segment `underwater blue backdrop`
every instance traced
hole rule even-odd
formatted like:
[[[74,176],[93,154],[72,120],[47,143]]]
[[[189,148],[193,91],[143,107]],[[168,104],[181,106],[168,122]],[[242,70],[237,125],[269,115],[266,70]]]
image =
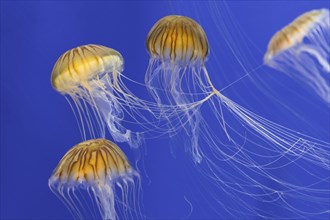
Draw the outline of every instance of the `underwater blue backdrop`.
[[[60,55],[67,50],[80,45],[92,43],[104,45],[116,49],[123,55],[125,62],[124,75],[142,83],[149,59],[145,46],[145,41],[148,31],[159,18],[171,14],[180,14],[192,17],[202,25],[210,41],[211,54],[208,62],[210,74],[217,87],[222,88],[244,75],[244,69],[269,82],[270,89],[280,101],[261,94],[258,88],[246,77],[225,91],[225,95],[253,111],[275,122],[329,142],[329,110],[315,95],[286,77],[270,69],[260,66],[270,38],[275,32],[304,12],[320,8],[329,8],[329,1],[243,1],[213,2],[225,18],[215,17],[211,18],[209,2],[139,1],[97,1],[93,2],[77,1],[60,2],[50,1],[33,1],[17,2],[1,1],[1,131],[1,204],[0,209],[1,219],[61,219],[72,218],[69,212],[48,188],[48,179],[59,161],[69,148],[82,140],[74,116],[66,100],[50,86],[50,76],[53,66]],[[193,192],[199,187],[203,187],[203,183],[195,185],[185,178],[186,173],[193,176],[195,172],[189,162],[191,158],[182,151],[179,146],[170,147],[174,141],[164,138],[149,141],[145,144],[143,172],[142,171],[144,212],[148,218],[225,218],[234,216],[218,215],[208,203],[192,201],[202,201],[203,194]],[[125,144],[119,144],[132,162],[139,154],[133,151]],[[138,86],[129,88],[138,96],[146,97],[145,89]],[[226,25],[227,29],[222,31],[214,26],[217,22]],[[304,93],[303,97],[288,92]],[[281,106],[290,105],[290,112]],[[218,198],[225,204],[227,198]],[[234,36],[228,41],[224,36]],[[316,100],[311,103],[304,100]]]

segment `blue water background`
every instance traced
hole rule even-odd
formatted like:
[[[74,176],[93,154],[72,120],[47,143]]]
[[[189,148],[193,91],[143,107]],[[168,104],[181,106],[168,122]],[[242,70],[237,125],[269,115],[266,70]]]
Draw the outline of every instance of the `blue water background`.
[[[143,82],[149,58],[145,48],[145,41],[148,31],[158,19],[169,14],[178,13],[192,17],[201,23],[210,39],[211,52],[208,64],[211,77],[218,88],[224,87],[245,74],[243,67],[250,71],[262,64],[262,57],[270,38],[274,33],[303,12],[324,7],[329,8],[329,1],[230,1],[225,4],[228,8],[221,10],[228,19],[218,22],[227,25],[227,33],[215,28],[216,19],[211,21],[209,7],[204,2],[158,2],[146,1],[82,2],[78,1],[62,2],[49,1],[45,2],[11,2],[1,1],[1,161],[1,219],[48,219],[71,218],[70,213],[48,188],[48,179],[60,159],[70,147],[82,140],[74,117],[67,101],[50,86],[50,76],[54,63],[61,54],[70,48],[89,43],[101,44],[119,50],[125,60],[125,74],[136,81]],[[271,120],[326,141],[329,137],[329,114],[325,105],[313,94],[283,75],[262,66],[255,79],[265,77],[270,92],[279,98],[280,102],[262,93],[248,77],[226,90],[224,94],[242,105]],[[143,199],[146,216],[153,218],[183,218],[191,212],[190,204],[184,199],[189,182],[182,175],[187,172],[193,175],[194,169],[184,170],[191,157],[179,152],[173,155],[169,146],[172,142],[165,138],[146,142],[147,155],[144,160],[147,175],[143,173]],[[222,217],[213,212],[208,203],[198,203],[189,217],[195,218]],[[120,144],[124,151],[133,162],[137,155],[125,144]],[[130,89],[138,96],[147,97],[144,88],[137,86]],[[230,42],[224,38],[225,34],[234,36]],[[288,87],[299,93],[303,92],[303,98],[293,93]],[[282,107],[283,102],[290,106],[291,112]],[[199,200],[200,193],[190,200]],[[225,205],[227,198],[220,198]],[[235,27],[231,25],[233,21],[239,26]]]

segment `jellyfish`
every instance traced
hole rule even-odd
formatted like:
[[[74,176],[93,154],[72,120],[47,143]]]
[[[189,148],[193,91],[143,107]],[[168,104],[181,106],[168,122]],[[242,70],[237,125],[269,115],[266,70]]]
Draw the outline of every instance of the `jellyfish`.
[[[317,95],[328,104],[330,104],[330,37],[330,24],[329,9],[320,9],[318,10],[312,10],[301,15],[288,25],[276,33],[270,40],[267,51],[264,57],[265,64],[275,69],[285,73],[291,77],[304,83],[314,90]]]
[[[163,105],[160,113],[160,108],[153,102],[138,97],[129,90],[122,78],[134,83],[137,85],[141,85],[123,74],[123,67],[124,63],[123,58],[119,52],[107,47],[100,45],[91,44],[85,45],[69,50],[62,55],[60,57],[55,64],[51,76],[51,83],[54,89],[65,96],[71,107],[77,120],[82,137],[86,141],[88,133],[91,138],[105,137],[107,128],[114,140],[118,142],[126,142],[132,147],[136,148],[141,145],[145,138],[156,138],[170,132],[174,134],[177,130],[168,130],[167,122],[163,119],[162,114],[168,115],[179,107],[171,105]],[[130,126],[138,127],[139,131],[133,131]],[[67,98],[68,95],[71,99]]]
[[[94,139],[79,143],[70,149],[63,157],[55,169],[49,180],[49,187],[54,194],[64,203],[71,213],[77,219],[97,219],[100,217],[103,219],[113,219],[124,218],[128,219],[137,218],[141,218],[140,208],[138,203],[139,199],[140,179],[139,175],[131,166],[127,158],[117,145],[106,139]]]
[[[207,99],[198,100],[198,95],[195,89],[199,89],[202,95],[209,92],[212,86],[207,86],[206,75],[201,75],[204,63],[209,53],[208,41],[205,33],[201,26],[191,19],[187,17],[174,15],[170,15],[159,20],[152,28],[147,37],[146,46],[150,56],[149,66],[145,76],[145,83],[150,93],[158,104],[161,109],[163,105],[176,105],[184,112],[184,116],[179,119],[187,134],[191,138],[192,152],[196,161],[201,161],[201,156],[198,147],[199,128],[201,117],[198,107]],[[184,87],[182,83],[184,79],[189,80],[195,85],[192,88],[188,87]],[[195,103],[195,106],[190,106],[189,103]],[[162,115],[166,118],[168,115]],[[178,111],[174,115],[179,114]],[[172,119],[168,118],[169,122]],[[210,96],[214,93],[210,93]]]
[[[285,218],[286,214],[290,213],[300,217],[305,216],[316,216],[329,213],[329,178],[327,174],[330,168],[329,152],[330,148],[330,143],[309,136],[280,125],[265,118],[240,105],[223,94],[221,89],[217,89],[213,83],[206,67],[206,63],[210,50],[206,34],[202,27],[191,18],[179,15],[171,15],[162,18],[156,22],[149,32],[146,41],[146,46],[150,57],[148,66],[145,76],[145,84],[160,109],[168,105],[178,106],[172,112],[160,110],[162,117],[170,121],[177,115],[177,123],[168,123],[170,131],[181,129],[186,135],[186,150],[190,152],[197,170],[218,188],[218,193],[212,193],[212,198],[221,191],[227,196],[235,200],[236,212],[243,216],[247,213],[268,218]],[[268,210],[259,210],[253,203],[269,204],[273,203],[282,208],[284,215]],[[297,202],[315,208],[309,213],[297,206]],[[293,178],[282,176],[288,170],[299,174],[299,178]],[[213,204],[218,204],[224,211],[228,212],[229,208],[219,199]],[[304,179],[312,180],[308,183],[300,181]],[[254,202],[245,202],[243,197]]]
[[[90,134],[91,138],[101,137],[105,138],[105,127],[107,127],[114,140],[118,142],[126,142],[133,146],[138,146],[143,136],[137,132],[133,132],[124,125],[126,107],[129,103],[133,103],[137,108],[143,105],[127,88],[121,79],[124,63],[123,58],[119,52],[115,50],[101,45],[90,44],[85,45],[69,50],[59,57],[53,68],[51,76],[51,83],[54,89],[64,95],[70,96],[74,103],[74,105],[67,99],[75,114],[82,136],[86,140],[86,133]]]

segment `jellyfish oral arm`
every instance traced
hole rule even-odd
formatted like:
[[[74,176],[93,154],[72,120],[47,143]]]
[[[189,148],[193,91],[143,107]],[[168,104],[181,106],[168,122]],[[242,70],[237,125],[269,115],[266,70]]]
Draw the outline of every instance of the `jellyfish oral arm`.
[[[318,62],[323,68],[325,72],[330,73],[330,63],[325,59],[314,49],[310,47],[306,46],[302,46],[298,51],[299,53],[304,52],[309,54],[315,57]]]

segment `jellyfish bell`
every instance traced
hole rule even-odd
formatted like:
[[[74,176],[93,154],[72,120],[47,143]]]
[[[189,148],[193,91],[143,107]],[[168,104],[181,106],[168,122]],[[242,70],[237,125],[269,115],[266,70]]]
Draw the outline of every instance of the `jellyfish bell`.
[[[301,43],[306,36],[309,32],[316,28],[315,25],[318,24],[320,25],[328,17],[329,13],[327,9],[322,9],[318,10],[313,10],[309,12],[302,14],[291,23],[275,34],[272,38],[269,43],[267,52],[264,58],[265,63],[267,63],[277,54],[298,44]]]
[[[123,59],[120,53],[113,49],[104,46],[91,44],[74,48],[62,54],[55,64],[51,76],[51,84],[58,92],[66,94],[76,90],[80,86],[86,87],[88,90],[88,82],[102,73],[109,72],[113,74],[118,74],[123,71]]]
[[[159,20],[152,28],[149,32],[146,42],[147,50],[152,58],[161,60],[161,62],[168,62],[174,65],[180,65],[184,66],[196,62],[204,63],[209,53],[208,41],[205,33],[203,29],[199,24],[189,17],[177,15],[169,15]]]
[[[140,208],[138,203],[139,199],[140,182],[139,175],[131,166],[127,158],[117,145],[105,139],[95,139],[80,143],[71,148],[63,157],[57,166],[49,180],[49,186],[53,193],[58,196],[71,212],[74,217],[78,219],[93,218],[97,219],[99,215],[103,219],[132,218],[141,218]],[[95,207],[100,211],[96,213]]]
[[[99,137],[105,137],[105,125],[115,140],[119,142],[127,142],[132,146],[138,146],[141,140],[141,136],[137,133],[132,132],[122,124],[124,117],[124,105],[128,102],[136,102],[133,95],[126,88],[121,79],[124,63],[123,58],[119,52],[113,49],[100,45],[90,44],[77,47],[67,51],[58,59],[54,66],[51,76],[51,83],[55,90],[63,94],[71,97],[76,107],[74,111],[79,124],[82,135],[85,140],[87,131],[92,138]]]
[[[330,86],[329,82],[330,78],[330,50],[329,46],[330,42],[330,18],[328,9],[321,9],[317,10],[312,10],[301,15],[288,25],[276,33],[270,40],[267,51],[264,57],[265,64],[271,67],[287,74],[293,78],[299,80],[308,85],[326,102],[330,105]]]

